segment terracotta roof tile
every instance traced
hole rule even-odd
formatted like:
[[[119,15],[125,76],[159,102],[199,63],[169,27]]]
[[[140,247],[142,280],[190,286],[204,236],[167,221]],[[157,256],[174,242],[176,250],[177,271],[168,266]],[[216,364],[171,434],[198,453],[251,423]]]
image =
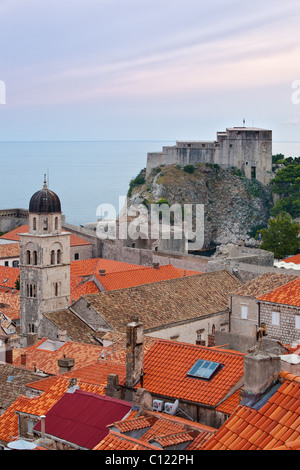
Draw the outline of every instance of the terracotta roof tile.
[[[295,306],[300,307],[300,276],[297,279],[291,282],[275,289],[268,293],[259,297],[258,300],[263,301],[282,304]]]
[[[234,385],[240,380],[243,375],[243,370],[244,354],[235,352],[223,350],[219,348],[210,348],[183,343],[175,342],[164,340],[157,340],[146,354],[144,360],[144,369],[145,373],[143,386],[153,394],[187,400],[199,403],[203,403],[215,406],[223,399]],[[220,363],[224,365],[211,380],[200,379],[187,376],[188,372],[198,359],[202,359]]]
[[[2,239],[14,241],[19,242],[20,240],[19,234],[28,233],[29,227],[29,226],[25,224],[15,229],[0,236],[0,239]],[[71,233],[70,238],[70,245],[73,246],[86,245],[90,245],[91,243],[80,237],[76,235]]]
[[[295,275],[282,274],[272,273],[264,273],[243,285],[239,287],[235,290],[231,292],[231,295],[248,296],[255,297],[257,298],[265,294],[274,290],[275,288],[283,286],[294,280],[299,279],[299,277]]]
[[[276,395],[276,399],[269,400],[264,406],[257,410],[241,405],[239,407],[216,433],[203,445],[202,450],[211,450],[220,449],[220,442],[224,448],[230,450],[240,450],[257,449],[269,450],[280,447],[298,439],[300,435],[300,397],[297,398],[297,407],[295,400],[295,395],[299,392],[300,388],[299,378],[290,374],[282,373],[283,382],[273,396]],[[233,439],[233,434],[243,440],[239,440]],[[293,408],[292,412],[289,407]]]
[[[49,409],[66,393],[69,383],[68,379],[61,377],[60,376],[53,386],[48,388],[41,396],[33,398],[29,398],[21,396],[0,416],[0,440],[8,443],[11,439],[11,436],[18,436],[19,432],[18,425],[18,417],[17,413],[20,412],[40,416],[46,414]],[[103,387],[90,384],[80,383],[80,389],[86,391],[98,394],[103,395]]]
[[[0,266],[0,286],[4,288],[7,288],[8,290],[15,289],[15,285],[20,273],[20,272],[19,268]]]
[[[108,322],[114,330],[125,332],[128,323],[134,315],[138,316],[143,323],[145,332],[166,325],[185,321],[228,310],[228,291],[242,283],[234,275],[224,270],[174,279],[123,289],[88,295],[84,296],[85,301]]]
[[[289,263],[300,264],[300,254],[298,254],[293,256],[292,256],[283,260],[284,262]]]
[[[20,298],[19,291],[12,291],[8,292],[0,292],[0,311],[4,313],[8,317],[12,320],[16,320],[20,318]]]
[[[74,261],[71,265],[71,297],[73,302],[83,295],[98,293],[103,290],[108,291],[127,288],[166,280],[179,278],[192,275],[199,274],[199,272],[185,270],[176,268],[172,265],[165,265],[158,268],[150,267],[146,267],[138,265],[127,265],[127,263],[122,263],[109,260],[98,260],[92,260]],[[105,269],[105,275],[99,274],[99,267],[101,264],[101,269]]]
[[[6,244],[0,244],[0,258],[18,258],[20,254],[20,247],[19,243],[8,243]]]

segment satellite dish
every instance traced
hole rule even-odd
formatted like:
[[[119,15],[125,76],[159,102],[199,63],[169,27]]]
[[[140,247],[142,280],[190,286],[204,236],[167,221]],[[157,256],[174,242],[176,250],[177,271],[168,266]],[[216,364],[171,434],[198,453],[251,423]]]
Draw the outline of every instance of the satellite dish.
[[[36,448],[38,446],[34,443],[23,440],[17,440],[10,442],[7,446],[8,448],[14,450],[31,450]]]

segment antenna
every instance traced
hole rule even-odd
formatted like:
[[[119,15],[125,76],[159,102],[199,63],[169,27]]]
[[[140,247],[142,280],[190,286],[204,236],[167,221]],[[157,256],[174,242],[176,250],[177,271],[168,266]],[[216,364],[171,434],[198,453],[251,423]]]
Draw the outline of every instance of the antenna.
[[[49,180],[49,169],[47,169],[47,177],[48,185],[48,189],[50,187]]]

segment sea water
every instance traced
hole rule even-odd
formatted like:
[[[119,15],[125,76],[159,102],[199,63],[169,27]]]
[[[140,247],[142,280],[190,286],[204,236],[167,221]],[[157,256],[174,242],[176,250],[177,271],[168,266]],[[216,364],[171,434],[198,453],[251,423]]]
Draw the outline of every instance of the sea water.
[[[1,176],[0,197],[0,209],[21,208],[28,208],[30,197],[37,191],[42,188],[44,175],[47,174],[49,188],[56,192],[60,198],[63,212],[68,223],[78,225],[97,221],[97,210],[100,205],[111,204],[119,213],[119,198],[127,195],[130,181],[146,166],[148,152],[162,151],[162,146],[175,145],[175,141],[139,141],[55,142],[27,142],[0,142],[0,172]],[[273,142],[273,154],[282,153],[286,156],[300,156],[300,142]]]
[[[119,197],[126,196],[129,188],[130,180],[138,175],[141,170],[146,167],[148,152],[161,151],[164,145],[174,145],[175,141],[115,141],[85,142],[44,142],[0,142],[0,166],[1,176],[0,199],[0,209],[17,208],[28,208],[30,197],[43,186],[44,174],[47,175],[49,189],[57,193],[61,201],[62,211],[68,223],[78,225],[97,221],[96,215],[98,206],[106,204],[114,205],[117,214],[119,210]]]

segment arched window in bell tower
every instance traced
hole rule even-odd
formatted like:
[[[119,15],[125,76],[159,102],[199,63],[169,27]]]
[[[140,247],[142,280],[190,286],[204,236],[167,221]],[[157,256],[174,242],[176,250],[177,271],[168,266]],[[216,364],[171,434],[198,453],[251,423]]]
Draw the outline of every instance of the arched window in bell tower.
[[[59,248],[57,251],[57,264],[60,264],[61,262],[61,251]]]
[[[55,252],[53,249],[51,252],[51,262],[50,260],[52,266],[53,265],[55,264]]]
[[[36,231],[36,217],[34,217],[33,220],[33,230]]]
[[[46,216],[43,221],[43,230],[46,231],[48,230],[48,219]]]
[[[33,265],[37,265],[37,251],[33,251]]]
[[[26,251],[25,260],[25,264],[29,265],[31,262],[31,254],[29,250]]]
[[[55,230],[58,230],[58,217],[55,217]]]

